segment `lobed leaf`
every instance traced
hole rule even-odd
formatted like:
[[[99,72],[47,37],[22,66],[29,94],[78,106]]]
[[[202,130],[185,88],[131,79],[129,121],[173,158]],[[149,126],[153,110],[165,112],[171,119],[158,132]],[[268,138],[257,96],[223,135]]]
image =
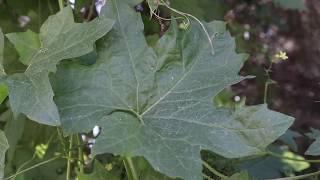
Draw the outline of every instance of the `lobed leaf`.
[[[73,62],[66,62],[59,67],[58,71],[52,81],[56,95],[55,100],[59,108],[63,128],[67,134],[88,131],[96,125],[102,126],[102,132],[94,147],[93,154],[111,153],[132,156],[144,156],[156,170],[172,177],[181,177],[188,180],[202,179],[200,150],[206,149],[229,158],[235,158],[257,154],[286,131],[293,121],[291,117],[268,110],[266,105],[242,108],[233,113],[226,109],[219,108],[213,105],[213,97],[226,87],[243,79],[237,73],[241,67],[246,55],[235,53],[235,41],[226,30],[224,23],[220,22],[203,23],[214,40],[215,55],[213,54],[207,38],[199,24],[192,22],[190,27],[187,31],[178,30],[176,23],[172,21],[170,30],[162,37],[154,48],[148,47],[143,32],[143,25],[140,15],[135,12],[129,0],[110,0],[103,16],[116,20],[114,27],[97,45],[98,59],[94,65],[86,66]]]
[[[78,57],[86,54],[92,51],[95,41],[105,35],[111,28],[113,24],[112,20],[104,18],[99,18],[87,23],[74,23],[72,11],[70,7],[67,7],[55,15],[49,17],[47,21],[41,26],[40,34],[41,48],[34,53],[29,52],[32,56],[27,69],[24,73],[15,74],[8,77],[7,82],[9,89],[9,96],[12,109],[15,114],[22,113],[26,115],[31,119],[37,122],[49,125],[60,125],[60,120],[57,108],[53,100],[54,95],[50,84],[48,76],[50,72],[55,72],[56,68],[56,64],[63,60]],[[9,37],[18,36],[10,33]],[[23,60],[27,58],[22,55]],[[28,56],[28,54],[23,54]]]

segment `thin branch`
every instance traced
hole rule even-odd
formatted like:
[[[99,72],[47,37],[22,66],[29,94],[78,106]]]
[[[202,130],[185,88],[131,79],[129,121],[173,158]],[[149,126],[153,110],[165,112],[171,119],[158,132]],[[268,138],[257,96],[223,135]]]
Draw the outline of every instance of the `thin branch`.
[[[7,180],[14,178],[19,175],[31,170],[38,167],[51,162],[58,159],[59,158],[61,157],[54,157],[52,158],[47,160],[34,165],[30,167],[20,171],[17,173],[6,178],[4,179]]]
[[[228,179],[228,176],[225,175],[219,172],[208,164],[207,162],[203,161],[202,162],[202,163],[204,166],[205,167],[211,172],[215,175],[221,178],[222,179]]]

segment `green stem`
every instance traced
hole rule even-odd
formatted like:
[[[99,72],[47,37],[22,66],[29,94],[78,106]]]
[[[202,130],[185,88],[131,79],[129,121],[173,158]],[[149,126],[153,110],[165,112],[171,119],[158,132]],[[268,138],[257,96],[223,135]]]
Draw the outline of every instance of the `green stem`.
[[[67,167],[66,180],[70,180],[71,173],[71,169],[72,153],[73,137],[73,135],[71,135],[70,139],[69,148],[68,159],[67,163]]]
[[[316,171],[318,172],[315,172],[307,174],[296,176],[283,178],[269,179],[270,180],[303,180],[309,177],[314,176],[320,175],[320,171]]]
[[[269,151],[265,153],[268,153],[266,154],[277,158],[290,160],[295,161],[305,162],[314,163],[320,163],[320,160],[311,160],[301,159],[286,157],[276,153]]]
[[[83,152],[80,139],[79,135],[77,135],[78,150],[78,159],[79,159],[78,163],[80,170],[81,173],[85,172],[82,170],[84,170],[83,165],[84,160],[83,159]]]
[[[266,70],[266,74],[268,78],[265,84],[264,93],[264,102],[266,105],[267,101],[268,91],[269,86],[272,82],[271,79],[270,74],[272,67],[273,63],[271,60],[271,64],[270,64],[268,69]]]
[[[138,176],[133,163],[131,157],[126,156],[123,160],[127,174],[128,180],[139,180]]]
[[[222,179],[228,179],[228,176],[225,175],[219,172],[209,165],[207,162],[203,161],[202,162],[202,163],[204,166],[205,167],[211,172],[215,175],[221,178]]]
[[[63,147],[63,150],[66,156],[67,156],[66,145],[65,143],[63,134],[57,126],[57,131],[59,139]]]
[[[88,15],[86,19],[86,21],[90,21],[93,15],[95,4],[95,0],[92,0],[89,11]]]
[[[203,173],[202,175],[204,179],[210,180],[214,180],[214,179],[207,175]]]
[[[264,93],[264,103],[267,104],[268,88],[270,83],[269,80],[269,78],[265,84]]]
[[[54,11],[50,2],[48,1],[50,0],[46,0],[47,2],[48,8],[50,12],[51,15],[52,13],[53,15]]]
[[[205,34],[206,35],[209,42],[209,44],[211,48],[212,54],[215,54],[214,49],[213,43],[208,31],[204,24],[196,17],[188,13],[182,12],[169,6],[167,3],[162,0],[159,0],[162,2],[159,4],[163,5],[170,10],[185,17],[188,22],[188,24],[190,24],[190,20],[187,18],[189,17],[193,19],[199,23]]]
[[[38,167],[51,162],[61,157],[54,157],[52,158],[47,160],[34,165],[30,167],[20,171],[17,173],[6,178],[4,179],[7,180],[14,178],[19,175],[31,170]]]
[[[60,10],[62,10],[64,7],[64,1],[62,0],[58,0]]]

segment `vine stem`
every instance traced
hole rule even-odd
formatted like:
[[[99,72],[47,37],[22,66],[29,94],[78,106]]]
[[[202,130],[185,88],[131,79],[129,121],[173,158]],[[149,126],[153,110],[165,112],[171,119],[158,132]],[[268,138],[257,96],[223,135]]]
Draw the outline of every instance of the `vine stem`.
[[[202,175],[204,179],[210,180],[214,180],[214,179],[207,175],[203,173]]]
[[[132,158],[128,156],[125,156],[123,160],[127,174],[128,178],[128,180],[139,180],[138,176],[133,163],[132,160]]]
[[[86,21],[90,21],[93,15],[94,11],[95,4],[95,0],[92,0],[89,10],[88,17],[87,15]]]
[[[229,177],[219,172],[208,164],[207,162],[203,161],[202,162],[202,163],[204,166],[205,167],[211,172],[215,175],[221,178],[222,179],[228,179]]]
[[[58,157],[54,157],[45,161],[41,162],[30,167],[22,170],[17,173],[6,178],[4,179],[7,180],[14,178],[19,175],[24,173],[28,171],[43,165],[51,162],[58,159],[59,157],[60,159],[59,155]]]
[[[290,160],[295,161],[305,162],[312,163],[320,163],[320,160],[309,160],[301,159],[286,157],[276,153],[269,151],[267,151],[266,154],[277,158]]]
[[[79,168],[81,173],[82,173],[84,172],[83,163],[84,162],[83,157],[83,152],[80,139],[79,135],[77,135],[78,150],[78,160],[79,158],[78,162]]]
[[[296,176],[283,178],[269,179],[270,180],[302,180],[312,176],[315,176],[320,175],[320,171],[316,171],[318,172],[315,172],[307,174]]]
[[[70,180],[71,172],[71,165],[72,153],[73,139],[73,135],[71,135],[69,144],[69,149],[67,163],[67,167],[66,180]]]
[[[60,10],[62,10],[64,6],[64,4],[63,0],[58,0]]]
[[[266,84],[265,82],[264,95],[264,103],[266,104],[267,103],[268,89],[270,82],[267,80]]]
[[[271,80],[270,73],[272,69],[273,63],[273,61],[271,61],[271,64],[270,64],[268,69],[266,69],[266,74],[268,78],[265,84],[264,93],[264,103],[267,104],[267,100],[268,92],[269,85],[273,83]]]
[[[185,17],[187,19],[188,23],[189,24],[190,24],[190,20],[187,18],[189,17],[193,19],[199,23],[205,34],[206,35],[209,42],[209,44],[211,48],[212,54],[215,54],[214,49],[213,43],[208,31],[204,24],[196,17],[190,14],[183,12],[180,11],[171,7],[165,2],[162,0],[161,1],[161,5],[163,5],[169,9],[170,10]]]

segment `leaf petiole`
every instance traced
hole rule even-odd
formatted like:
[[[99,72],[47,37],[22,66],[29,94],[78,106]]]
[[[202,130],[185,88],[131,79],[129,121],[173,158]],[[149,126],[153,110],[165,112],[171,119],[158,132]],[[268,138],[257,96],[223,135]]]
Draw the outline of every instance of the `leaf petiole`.
[[[128,180],[139,180],[138,176],[133,163],[132,160],[132,158],[128,156],[125,156],[123,160],[127,174],[127,176]]]

